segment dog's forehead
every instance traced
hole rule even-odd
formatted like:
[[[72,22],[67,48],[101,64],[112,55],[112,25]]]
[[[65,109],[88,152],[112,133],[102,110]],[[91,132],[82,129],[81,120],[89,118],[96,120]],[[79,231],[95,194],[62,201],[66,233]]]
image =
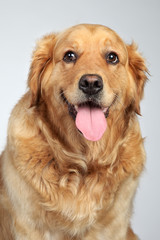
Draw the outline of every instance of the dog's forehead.
[[[57,36],[57,41],[58,45],[65,44],[72,44],[77,43],[80,45],[84,45],[82,44],[89,45],[91,42],[95,44],[99,43],[103,43],[101,44],[108,42],[115,44],[121,45],[125,45],[124,44],[123,40],[119,37],[117,33],[116,33],[111,29],[107,27],[101,25],[87,24],[82,24],[84,25],[80,25],[74,26],[68,29],[61,33]]]

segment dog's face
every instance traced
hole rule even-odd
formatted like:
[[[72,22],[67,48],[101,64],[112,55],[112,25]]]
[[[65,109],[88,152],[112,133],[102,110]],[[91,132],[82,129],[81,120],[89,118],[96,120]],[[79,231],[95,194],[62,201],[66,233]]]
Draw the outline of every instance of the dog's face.
[[[143,93],[143,88],[146,78],[145,73],[146,69],[143,58],[137,53],[134,45],[127,46],[116,33],[107,27],[96,25],[78,25],[62,33],[55,35],[50,35],[42,39],[33,56],[33,60],[29,77],[29,84],[32,94],[32,105],[39,104],[40,99],[46,100],[50,99],[49,104],[56,108],[58,112],[69,115],[71,121],[75,121],[76,126],[88,140],[95,141],[99,140],[103,135],[106,129],[107,125],[106,117],[114,111],[125,111],[128,107],[139,113],[139,102]]]

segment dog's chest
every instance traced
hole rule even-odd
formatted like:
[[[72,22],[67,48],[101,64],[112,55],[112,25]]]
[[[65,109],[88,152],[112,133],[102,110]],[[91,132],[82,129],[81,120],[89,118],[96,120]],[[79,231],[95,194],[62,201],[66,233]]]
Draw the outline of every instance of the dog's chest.
[[[80,233],[84,232],[92,226],[97,220],[101,216],[106,213],[107,209],[111,206],[114,198],[114,190],[112,187],[112,194],[107,187],[106,179],[104,178],[100,179],[98,176],[94,177],[92,176],[85,179],[82,185],[80,185],[75,181],[68,182],[68,186],[62,190],[56,192],[56,194],[54,197],[53,202],[48,205],[48,208],[51,208],[53,211],[47,214],[50,220],[50,224],[53,224],[53,220],[55,217],[56,221],[54,223],[56,228],[60,226],[62,231],[68,229],[72,235],[76,235]]]

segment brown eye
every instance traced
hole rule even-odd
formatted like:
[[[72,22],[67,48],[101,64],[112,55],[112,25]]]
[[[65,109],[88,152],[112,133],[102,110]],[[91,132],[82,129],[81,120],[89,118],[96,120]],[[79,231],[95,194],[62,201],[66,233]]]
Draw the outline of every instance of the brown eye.
[[[114,65],[118,63],[119,61],[118,55],[114,52],[110,52],[106,54],[106,59],[107,63],[112,64]]]
[[[70,51],[69,51],[67,52],[66,52],[63,58],[63,61],[67,63],[69,63],[76,62],[77,58],[77,56],[74,52]]]

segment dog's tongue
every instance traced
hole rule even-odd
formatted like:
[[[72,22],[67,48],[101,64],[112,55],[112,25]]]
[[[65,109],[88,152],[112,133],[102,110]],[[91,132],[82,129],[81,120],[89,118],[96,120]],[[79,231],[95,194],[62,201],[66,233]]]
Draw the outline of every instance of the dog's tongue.
[[[101,138],[105,131],[107,127],[107,122],[105,118],[105,116],[102,110],[102,109],[94,107],[84,106],[80,106],[82,107],[78,107],[78,112],[76,118],[76,124],[77,128],[81,131],[86,139],[92,141],[97,141]]]

